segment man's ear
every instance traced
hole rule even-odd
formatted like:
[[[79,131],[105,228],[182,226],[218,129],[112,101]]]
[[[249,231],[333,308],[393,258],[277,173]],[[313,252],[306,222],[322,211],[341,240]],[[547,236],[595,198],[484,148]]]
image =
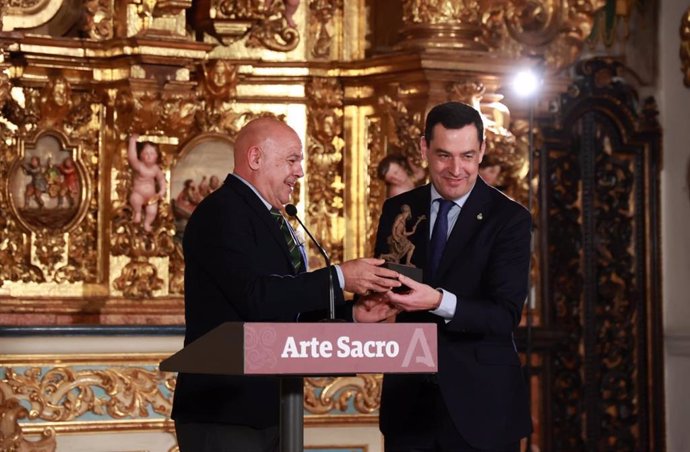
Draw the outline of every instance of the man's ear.
[[[248,164],[251,170],[258,170],[260,167],[262,162],[263,154],[261,150],[258,146],[252,146],[248,149],[247,154],[248,160]]]
[[[486,140],[485,140],[481,142],[480,148],[479,163],[481,163],[485,154],[486,142]]]

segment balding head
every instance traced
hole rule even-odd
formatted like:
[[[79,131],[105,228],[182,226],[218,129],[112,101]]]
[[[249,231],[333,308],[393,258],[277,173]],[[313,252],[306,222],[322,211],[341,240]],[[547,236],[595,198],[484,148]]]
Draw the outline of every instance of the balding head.
[[[301,162],[303,157],[301,141],[295,131],[283,122],[271,117],[263,117],[251,121],[241,129],[236,139],[234,148],[235,160],[235,173],[253,185],[265,200],[275,207],[280,208],[285,204],[289,202],[293,187],[298,179],[303,176]]]

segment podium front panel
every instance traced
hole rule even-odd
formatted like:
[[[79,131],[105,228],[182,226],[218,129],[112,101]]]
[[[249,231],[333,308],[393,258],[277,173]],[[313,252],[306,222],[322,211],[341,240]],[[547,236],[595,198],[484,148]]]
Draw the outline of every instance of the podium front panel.
[[[244,371],[245,375],[280,374],[313,375],[330,375],[360,373],[437,373],[437,346],[436,325],[431,323],[415,324],[406,323],[366,324],[324,322],[320,323],[249,323],[244,326]]]

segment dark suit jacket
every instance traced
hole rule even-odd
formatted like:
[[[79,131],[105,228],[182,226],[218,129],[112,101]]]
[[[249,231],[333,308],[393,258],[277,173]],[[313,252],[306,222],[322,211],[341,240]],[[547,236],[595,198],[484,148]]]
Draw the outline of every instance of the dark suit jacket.
[[[399,314],[397,322],[434,322],[438,324],[438,385],[453,422],[465,440],[475,447],[483,449],[503,447],[529,434],[531,426],[526,387],[513,340],[513,332],[520,320],[522,308],[527,296],[531,232],[531,217],[526,209],[477,178],[477,182],[461,211],[446,245],[436,276],[424,275],[425,283],[454,293],[458,300],[454,318],[448,324],[438,316],[425,312]],[[428,401],[421,400],[420,390],[425,377],[420,375],[386,375],[384,379],[380,418],[380,430],[386,435],[412,431],[425,419],[415,416]],[[425,268],[428,258],[430,203],[430,186],[426,185],[387,200],[384,205],[377,235],[376,256],[388,252],[386,238],[390,235],[394,219],[404,204],[410,205],[412,215],[407,226],[408,231],[420,215],[427,216],[410,238],[415,245],[412,262],[415,266]]]
[[[224,185],[205,198],[196,208],[186,227],[183,242],[185,261],[185,313],[186,325],[185,346],[222,323],[229,321],[294,321],[299,312],[323,309],[328,305],[329,281],[327,268],[307,273],[295,274],[285,239],[277,223],[263,203],[247,185],[237,178],[231,175],[226,178]],[[226,423],[262,428],[278,425],[279,411],[279,386],[277,377],[231,377],[184,374],[178,376],[174,399],[172,417],[178,421]],[[344,303],[342,291],[336,286],[336,306]],[[332,269],[333,278],[337,285],[337,273]]]

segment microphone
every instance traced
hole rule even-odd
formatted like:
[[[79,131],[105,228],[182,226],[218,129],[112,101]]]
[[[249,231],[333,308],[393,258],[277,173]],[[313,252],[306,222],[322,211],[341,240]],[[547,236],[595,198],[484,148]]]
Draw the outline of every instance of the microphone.
[[[317,248],[326,261],[326,265],[328,269],[329,279],[329,320],[334,321],[335,319],[334,290],[330,258],[319,242],[314,237],[297,215],[297,208],[292,204],[287,204],[285,207],[285,212],[291,217],[295,218],[299,223]]]

